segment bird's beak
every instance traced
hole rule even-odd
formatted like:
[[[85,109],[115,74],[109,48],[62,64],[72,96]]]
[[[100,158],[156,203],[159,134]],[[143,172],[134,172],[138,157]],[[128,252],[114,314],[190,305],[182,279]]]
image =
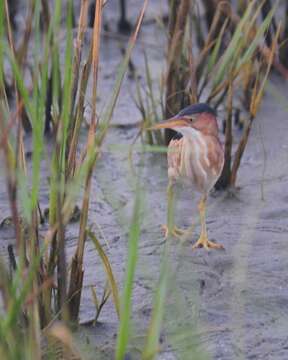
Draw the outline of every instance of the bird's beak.
[[[172,129],[182,127],[186,127],[188,126],[190,122],[188,119],[184,118],[179,118],[173,117],[163,122],[156,124],[155,125],[151,127],[146,129],[147,130],[152,130],[165,129],[169,128]]]

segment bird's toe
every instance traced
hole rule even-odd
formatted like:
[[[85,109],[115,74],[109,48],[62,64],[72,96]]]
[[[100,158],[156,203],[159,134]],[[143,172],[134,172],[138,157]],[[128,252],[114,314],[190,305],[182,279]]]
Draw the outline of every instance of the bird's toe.
[[[224,246],[220,244],[210,241],[205,237],[200,237],[196,243],[192,246],[192,250],[193,250],[197,248],[202,248],[202,247],[206,249],[206,250],[215,249],[224,249]]]

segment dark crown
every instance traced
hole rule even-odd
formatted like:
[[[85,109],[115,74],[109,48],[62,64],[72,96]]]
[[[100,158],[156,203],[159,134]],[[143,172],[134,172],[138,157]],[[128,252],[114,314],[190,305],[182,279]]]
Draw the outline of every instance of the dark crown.
[[[189,116],[202,113],[209,113],[215,116],[217,116],[217,114],[215,110],[211,108],[208,104],[204,103],[197,103],[199,104],[194,104],[184,108],[175,116],[179,117],[184,116]]]

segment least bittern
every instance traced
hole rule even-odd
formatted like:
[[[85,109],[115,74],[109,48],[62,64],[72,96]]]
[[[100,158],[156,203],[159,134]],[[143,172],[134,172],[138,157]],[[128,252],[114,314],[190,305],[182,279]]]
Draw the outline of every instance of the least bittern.
[[[193,249],[198,247],[222,249],[223,246],[208,240],[206,225],[206,203],[209,192],[212,189],[220,175],[224,164],[224,155],[222,147],[218,137],[218,128],[215,111],[205,103],[201,103],[189,106],[180,111],[177,115],[167,120],[152,127],[151,129],[173,129],[178,133],[169,143],[167,156],[168,160],[168,167],[169,187],[171,191],[175,182],[181,180],[190,183],[197,191],[201,192],[202,196],[198,206],[201,223],[201,233],[197,242],[193,245]],[[172,234],[176,236],[182,235],[183,231],[175,227]],[[168,236],[168,227],[165,225],[165,236]]]

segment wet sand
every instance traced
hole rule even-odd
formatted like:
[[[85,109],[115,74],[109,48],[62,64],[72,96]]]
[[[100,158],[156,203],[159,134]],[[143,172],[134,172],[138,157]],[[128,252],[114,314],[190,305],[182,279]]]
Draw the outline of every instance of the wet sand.
[[[192,250],[192,245],[197,239],[200,230],[196,204],[197,196],[185,188],[178,188],[175,221],[181,227],[189,227],[192,220],[195,225],[193,233],[183,243],[177,240],[171,245],[170,276],[167,307],[161,340],[161,352],[158,359],[198,359],[203,351],[214,359],[288,359],[288,276],[288,190],[288,112],[271,92],[271,87],[275,87],[285,96],[288,86],[274,75],[254,124],[238,175],[238,191],[233,194],[217,193],[210,196],[208,210],[207,221],[210,238],[224,245],[225,251]],[[159,228],[166,218],[166,202],[167,168],[165,154],[133,154],[133,169],[128,158],[128,150],[138,131],[137,127],[122,128],[114,126],[109,131],[102,156],[94,171],[89,223],[98,235],[109,257],[120,288],[122,288],[127,256],[127,244],[130,219],[134,201],[134,170],[141,175],[141,183],[145,200],[137,272],[133,294],[133,331],[130,350],[132,360],[139,358],[139,351],[145,340],[145,333],[151,313],[154,289],[157,284],[163,245],[163,237]],[[95,327],[83,326],[75,336],[88,358],[95,358],[112,359],[117,329],[117,318],[112,303],[109,299]],[[134,51],[132,59],[139,73],[143,73],[143,46],[148,53],[156,83],[164,64],[164,39],[156,25],[144,25],[139,43]],[[85,285],[81,307],[81,321],[86,322],[96,315],[89,286],[94,285],[99,295],[105,284],[105,273],[92,243],[87,240],[85,256]],[[102,44],[98,109],[102,109],[115,78],[114,74],[121,57],[121,41],[106,37]],[[131,99],[131,93],[135,87],[133,80],[126,79],[113,118],[113,124],[137,124],[141,117]],[[4,226],[0,231],[0,252],[6,255],[8,243],[13,243],[13,229]],[[74,254],[78,224],[71,224],[67,231],[67,256]],[[2,169],[0,203],[1,209],[0,222],[9,215]],[[48,207],[48,184],[44,179],[41,189],[41,208]],[[111,144],[123,144],[123,150],[111,151]],[[43,161],[43,179],[49,175]],[[115,15],[110,11],[112,22],[112,31],[115,24]],[[196,348],[200,353],[188,355],[190,350]],[[240,135],[236,130],[234,134],[236,143]],[[136,1],[134,12],[141,2]],[[30,139],[25,139],[28,149]],[[152,17],[153,8],[147,16]]]

